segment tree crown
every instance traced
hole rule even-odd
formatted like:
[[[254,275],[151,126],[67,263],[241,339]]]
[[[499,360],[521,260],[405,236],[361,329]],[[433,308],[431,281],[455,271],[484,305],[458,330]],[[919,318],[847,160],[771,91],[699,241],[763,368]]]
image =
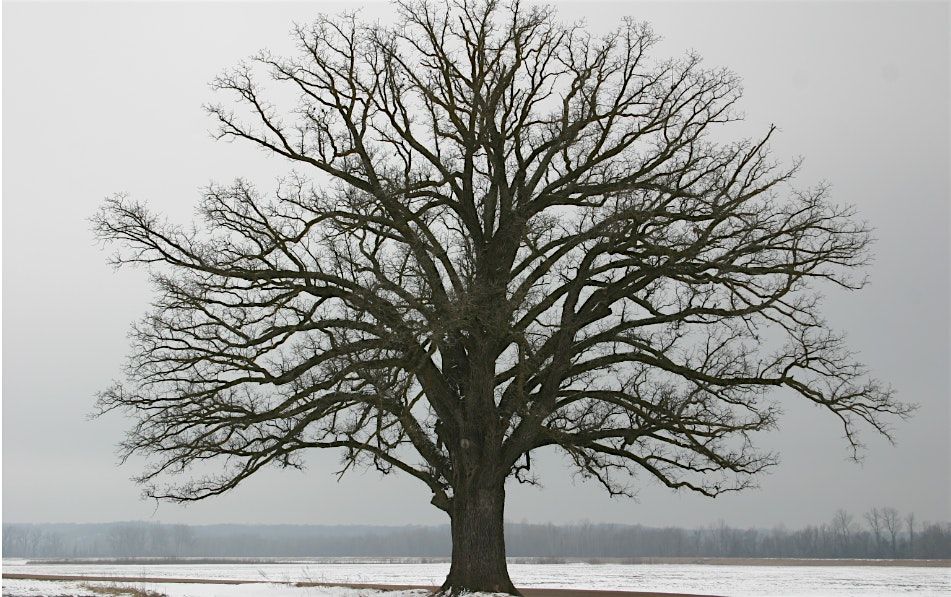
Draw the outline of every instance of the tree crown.
[[[115,264],[148,264],[159,295],[153,311],[134,327],[127,379],[100,393],[99,410],[129,409],[136,420],[123,445],[124,454],[149,453],[154,463],[140,478],[151,496],[189,501],[225,492],[265,465],[300,466],[299,451],[321,446],[344,449],[344,470],[359,462],[416,476],[431,488],[435,505],[447,510],[455,491],[468,482],[532,481],[530,452],[554,445],[614,494],[629,491],[622,473],[643,470],[668,486],[714,495],[747,487],[776,457],[754,450],[750,434],[774,426],[778,410],[766,393],[782,386],[836,415],[856,456],[859,422],[888,435],[888,417],[912,412],[860,366],[821,317],[815,281],[857,290],[865,281],[851,273],[866,262],[870,233],[850,209],[829,201],[827,188],[797,189],[790,183],[799,165],[784,167],[768,157],[769,129],[761,138],[725,143],[714,140],[715,131],[738,118],[739,79],[729,70],[704,68],[696,54],[661,62],[647,57],[657,39],[648,26],[627,19],[603,37],[558,21],[550,8],[489,1],[399,2],[396,25],[365,24],[353,13],[294,28],[300,52],[295,59],[263,53],[214,80],[215,89],[236,97],[241,110],[208,105],[221,138],[246,141],[298,164],[302,171],[287,177],[269,200],[247,181],[208,186],[200,205],[201,225],[187,229],[166,223],[140,203],[119,196],[108,199],[93,221],[99,238],[121,244]],[[156,480],[209,459],[225,459],[221,474],[158,487]],[[296,95],[296,108],[284,112],[268,101],[261,71]]]

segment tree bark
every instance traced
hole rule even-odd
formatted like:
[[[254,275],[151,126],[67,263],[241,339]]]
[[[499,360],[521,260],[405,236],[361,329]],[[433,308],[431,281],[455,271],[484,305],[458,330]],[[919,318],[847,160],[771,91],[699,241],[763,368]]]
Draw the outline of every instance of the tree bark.
[[[505,556],[504,529],[504,509],[505,495],[503,483],[483,484],[473,483],[454,495],[450,509],[452,542],[452,558],[450,572],[441,588],[441,592],[454,595],[464,592],[489,592],[519,595],[508,574]]]

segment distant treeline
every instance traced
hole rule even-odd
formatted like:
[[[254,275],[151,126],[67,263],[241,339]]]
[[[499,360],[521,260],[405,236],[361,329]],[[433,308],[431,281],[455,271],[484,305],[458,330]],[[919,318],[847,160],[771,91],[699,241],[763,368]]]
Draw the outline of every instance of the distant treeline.
[[[894,508],[876,508],[859,518],[840,510],[828,523],[797,529],[740,529],[721,524],[695,529],[633,525],[580,523],[567,525],[507,523],[506,538],[508,556],[516,557],[626,558],[647,557],[896,558],[951,559],[951,523],[918,523],[913,515],[902,516]],[[3,524],[2,557],[65,558],[112,557],[378,557],[395,556],[418,557],[446,557],[452,552],[448,525],[428,526],[201,525],[194,526],[140,522],[88,524]]]

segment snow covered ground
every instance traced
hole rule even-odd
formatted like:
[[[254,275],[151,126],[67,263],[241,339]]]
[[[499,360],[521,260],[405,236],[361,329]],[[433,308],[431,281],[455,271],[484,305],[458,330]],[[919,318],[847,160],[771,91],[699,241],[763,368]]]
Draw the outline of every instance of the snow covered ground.
[[[103,593],[96,592],[96,588],[102,587],[108,589],[127,588],[154,592],[167,597],[373,597],[377,596],[394,597],[424,597],[428,595],[428,591],[404,591],[384,592],[333,587],[296,587],[283,584],[266,584],[258,583],[237,585],[173,583],[124,583],[57,581],[17,580],[3,579],[3,597],[57,597],[61,596],[76,597],[104,597]]]
[[[865,566],[736,566],[672,564],[640,565],[575,563],[571,564],[509,564],[509,572],[516,586],[524,588],[560,588],[670,592],[747,597],[784,596],[843,596],[880,597],[899,595],[951,596],[951,568]],[[301,561],[297,563],[228,564],[28,565],[23,561],[3,560],[4,573],[138,577],[147,578],[226,579],[264,581],[283,583],[299,581],[417,585],[439,585],[448,573],[448,563],[370,563]],[[367,591],[319,588],[299,588],[277,584],[232,585],[148,584],[142,587],[174,597],[360,597],[373,593]],[[2,595],[84,595],[73,588],[49,587],[38,593],[28,585],[39,581],[14,581],[4,579]]]

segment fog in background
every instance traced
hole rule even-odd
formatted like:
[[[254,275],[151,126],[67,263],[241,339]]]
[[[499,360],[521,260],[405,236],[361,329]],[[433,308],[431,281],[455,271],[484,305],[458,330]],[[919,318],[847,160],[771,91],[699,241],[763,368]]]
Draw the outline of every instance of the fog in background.
[[[875,509],[860,518],[839,509],[832,520],[798,529],[746,529],[731,527],[722,522],[696,529],[615,524],[575,523],[567,525],[506,523],[506,552],[509,557],[564,558],[632,558],[674,557],[787,558],[831,558],[946,559],[951,557],[951,523],[920,523],[891,508]],[[451,555],[450,524],[397,526],[347,525],[192,525],[145,522],[113,522],[109,523],[27,524],[3,523],[2,546],[4,558],[181,558],[380,557],[431,557],[446,558]],[[162,564],[163,560],[151,560],[149,564]]]
[[[447,522],[423,484],[406,477],[358,471],[335,482],[339,455],[329,451],[312,452],[306,472],[264,470],[232,493],[187,507],[139,501],[139,489],[128,480],[142,463],[116,467],[115,447],[129,423],[117,414],[89,422],[95,394],[121,373],[129,325],[147,311],[150,295],[144,270],[113,271],[93,239],[87,219],[107,195],[124,191],[183,223],[191,220],[201,186],[242,176],[268,191],[291,166],[245,145],[214,142],[201,104],[220,100],[207,85],[216,74],[263,47],[289,53],[291,21],[308,21],[317,11],[338,12],[344,5],[307,3],[3,3],[3,262],[2,493],[4,522],[88,522],[137,519],[184,523],[430,524]],[[853,464],[835,417],[790,395],[776,394],[785,413],[779,430],[758,438],[760,447],[779,451],[782,463],[761,479],[760,489],[713,499],[669,491],[641,475],[638,500],[610,499],[599,485],[574,478],[562,457],[552,452],[532,458],[544,487],[509,486],[506,518],[536,522],[596,521],[691,527],[723,520],[734,526],[800,526],[830,519],[838,507],[858,513],[886,504],[930,521],[951,521],[951,447],[949,443],[949,9],[945,3],[690,3],[590,2],[556,4],[563,20],[585,18],[591,30],[606,31],[626,14],[651,23],[664,40],[652,54],[659,59],[696,49],[710,66],[727,66],[744,77],[746,122],[731,128],[735,136],[761,134],[772,122],[781,127],[773,145],[777,159],[807,158],[797,184],[831,183],[835,200],[854,204],[877,232],[870,286],[859,294],[827,290],[826,314],[876,376],[894,385],[902,399],[922,406],[912,421],[895,424],[896,447],[868,433],[864,464]],[[382,2],[365,7],[364,18],[386,20],[392,10]]]

